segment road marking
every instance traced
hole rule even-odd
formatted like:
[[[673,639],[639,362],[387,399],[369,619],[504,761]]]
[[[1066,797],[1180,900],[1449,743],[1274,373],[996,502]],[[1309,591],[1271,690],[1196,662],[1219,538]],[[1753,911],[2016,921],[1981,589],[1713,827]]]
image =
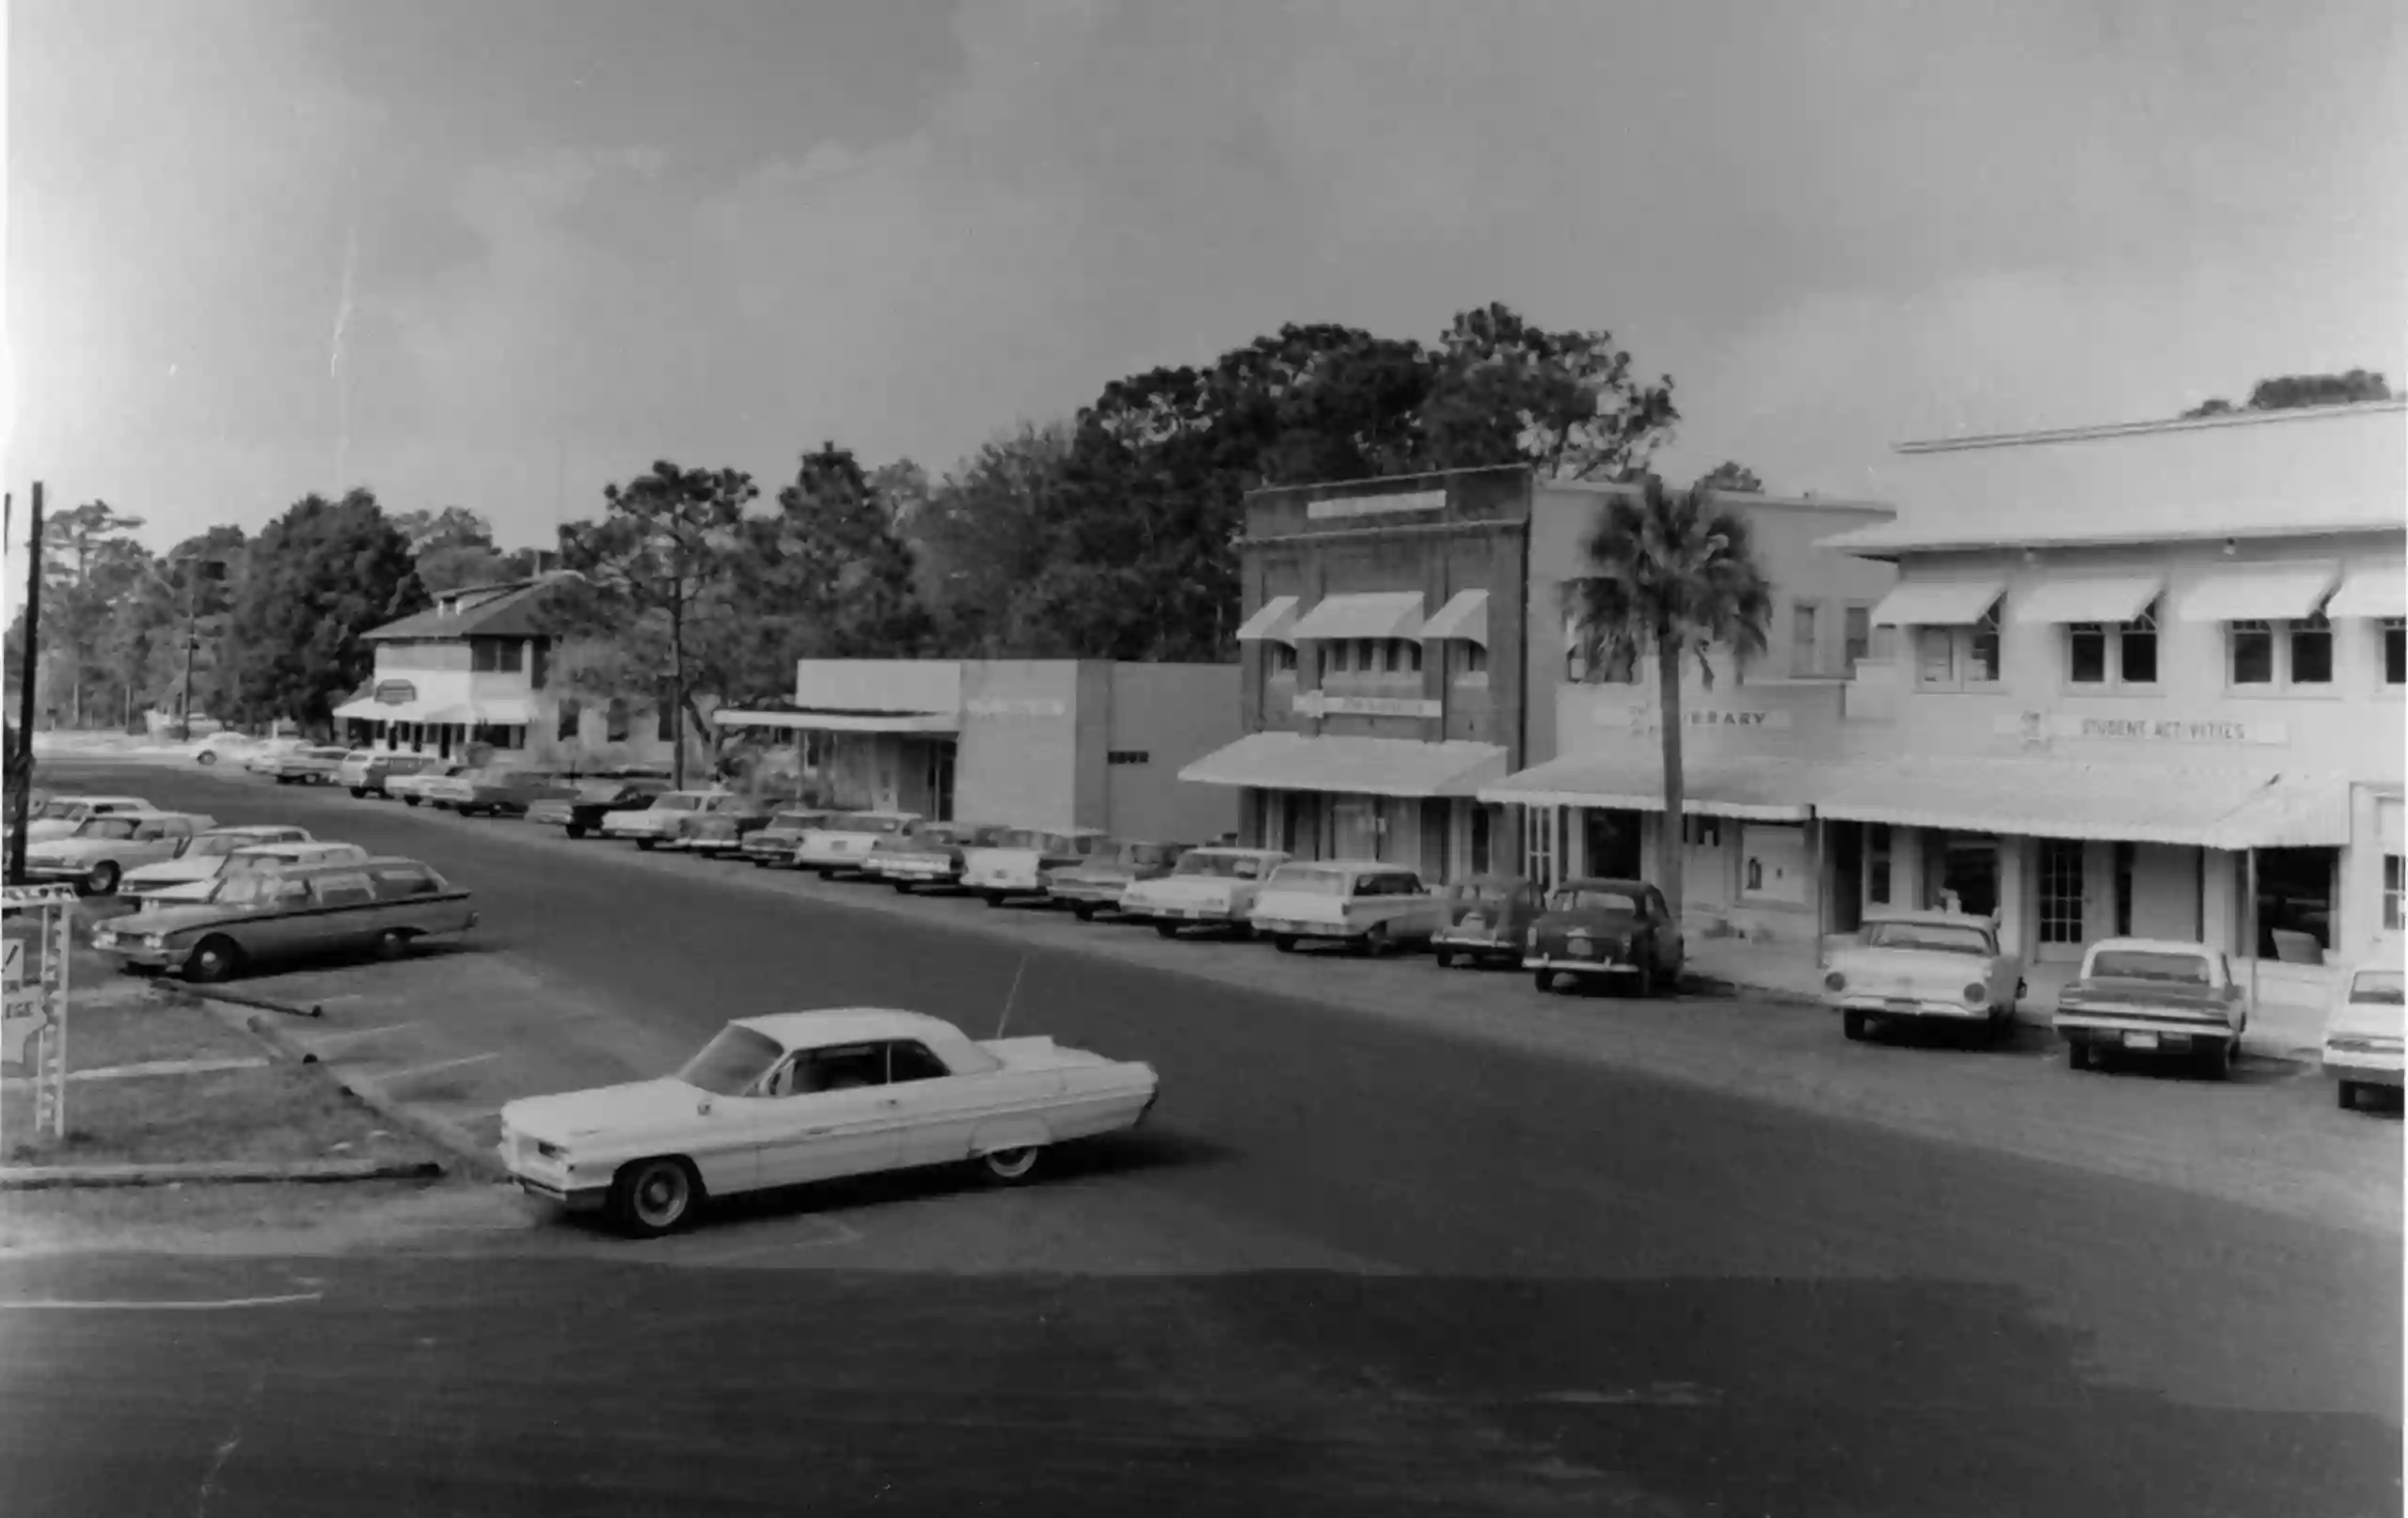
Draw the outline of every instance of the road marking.
[[[281,1295],[228,1299],[170,1301],[97,1300],[0,1301],[0,1311],[28,1311],[48,1310],[79,1311],[151,1310],[191,1311],[228,1310],[303,1303],[323,1300],[322,1291]]]
[[[501,1056],[499,1051],[436,1062],[388,1074],[367,1076],[362,1078],[381,1087],[439,1071],[491,1060]]]
[[[372,1036],[419,1026],[418,1022],[414,1020],[366,1028],[340,1031],[326,1034],[310,1040],[311,1049],[321,1048],[327,1044]]]

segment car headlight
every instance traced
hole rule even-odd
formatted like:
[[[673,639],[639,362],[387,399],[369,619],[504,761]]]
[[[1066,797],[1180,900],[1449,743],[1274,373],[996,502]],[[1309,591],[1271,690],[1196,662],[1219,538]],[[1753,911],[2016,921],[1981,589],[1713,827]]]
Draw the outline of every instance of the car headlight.
[[[144,937],[141,941],[142,945],[149,949],[163,949],[166,945],[166,939],[164,935],[152,934]]]
[[[535,1145],[537,1155],[543,1159],[567,1164],[569,1161],[567,1150],[563,1146],[539,1141]]]
[[[1963,998],[1968,1004],[1978,1005],[1986,1002],[1988,994],[1987,986],[1980,983],[1970,983],[1963,988]]]
[[[1835,971],[1826,975],[1824,984],[1827,990],[1835,993],[1844,990],[1847,983],[1845,974]]]

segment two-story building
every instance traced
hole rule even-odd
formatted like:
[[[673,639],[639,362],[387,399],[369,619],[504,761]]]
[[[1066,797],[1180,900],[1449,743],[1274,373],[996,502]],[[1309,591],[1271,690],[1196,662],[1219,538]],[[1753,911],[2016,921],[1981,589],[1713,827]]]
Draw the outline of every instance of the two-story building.
[[[1478,802],[1479,787],[1505,775],[1523,751],[1525,602],[1532,499],[1545,488],[1526,466],[1512,466],[1259,490],[1247,497],[1242,562],[1241,737],[1185,767],[1184,778],[1234,793],[1244,839],[1307,858],[1376,859],[1411,866],[1435,881],[1508,866],[1513,852],[1501,810]]]
[[[2041,966],[2077,962],[2088,941],[2124,933],[2204,941],[2253,965],[2268,995],[2315,991],[2318,966],[2353,958],[2400,925],[2403,614],[2408,614],[2408,407],[2397,402],[1908,445],[1888,474],[1909,516],[1831,539],[1826,546],[1897,567],[1898,582],[1873,616],[1901,635],[1895,660],[1860,669],[1841,728],[1846,762],[1803,774],[1798,793],[1830,831],[1839,893],[1863,908],[1955,902],[2000,917],[2006,942]]]
[[[1228,742],[1238,730],[1238,671],[1234,665],[1069,660],[804,660],[799,661],[793,701],[712,713],[721,727],[791,736],[796,790],[834,807],[911,812],[934,818],[1061,829],[1096,827],[1121,838],[1196,844],[1215,841],[1234,830],[1237,807],[1228,792],[1180,780],[1181,767]]]
[[[1746,522],[1752,556],[1773,593],[1765,650],[1743,665],[1727,648],[1708,653],[1710,676],[1683,660],[1684,815],[1676,832],[1665,821],[1659,672],[1646,656],[1612,669],[1592,668],[1584,654],[1576,597],[1578,581],[1593,573],[1584,546],[1611,500],[1637,493],[1634,485],[1554,485],[1542,496],[1532,522],[1527,686],[1532,692],[1528,767],[1481,789],[1481,799],[1518,809],[1523,873],[1548,883],[1580,876],[1656,878],[1671,838],[1683,851],[1683,915],[1706,932],[1732,931],[1765,940],[1811,939],[1829,917],[1818,918],[1810,777],[1840,757],[1844,692],[1861,665],[1889,657],[1891,638],[1874,614],[1896,578],[1892,567],[1818,546],[1824,537],[1890,522],[1897,514],[1879,502],[1718,492],[1713,503]]]

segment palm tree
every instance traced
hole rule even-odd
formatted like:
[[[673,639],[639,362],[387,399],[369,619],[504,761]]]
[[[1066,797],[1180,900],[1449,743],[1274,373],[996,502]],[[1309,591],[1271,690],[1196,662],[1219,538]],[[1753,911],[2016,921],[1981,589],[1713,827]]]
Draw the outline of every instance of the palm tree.
[[[1682,850],[1679,842],[1685,798],[1681,669],[1684,656],[1693,656],[1707,688],[1715,678],[1708,653],[1718,645],[1729,651],[1738,670],[1766,649],[1771,612],[1770,586],[1754,561],[1749,521],[1739,512],[1717,508],[1709,492],[1695,487],[1675,494],[1651,476],[1638,494],[1618,494],[1608,500],[1583,548],[1590,574],[1569,581],[1578,636],[1590,671],[1630,667],[1652,651],[1658,677],[1666,827],[1659,884],[1677,919],[1683,909]]]

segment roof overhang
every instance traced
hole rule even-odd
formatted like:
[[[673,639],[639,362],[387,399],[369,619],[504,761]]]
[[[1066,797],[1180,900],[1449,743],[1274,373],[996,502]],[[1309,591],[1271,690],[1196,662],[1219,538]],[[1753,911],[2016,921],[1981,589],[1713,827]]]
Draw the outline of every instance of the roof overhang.
[[[712,713],[712,721],[721,727],[877,734],[958,734],[960,723],[958,714],[927,712],[878,712],[821,710],[721,710]]]
[[[2026,593],[2019,594],[2013,609],[2014,620],[2020,624],[2121,624],[2132,621],[2155,600],[2164,587],[2162,575],[2087,576],[2044,580]]]
[[[1268,598],[1239,628],[1234,636],[1237,641],[1274,641],[1293,643],[1291,629],[1298,617],[1299,598],[1291,594]]]
[[[1469,797],[1503,774],[1508,752],[1500,746],[1465,741],[1426,742],[1411,739],[1275,732],[1255,733],[1185,766],[1178,774],[1182,782],[1267,789],[1410,798]]]
[[[1663,813],[1665,806],[1661,753],[1568,754],[1481,787],[1478,798],[1486,802],[1531,806],[1569,806]],[[1755,754],[1734,754],[1690,759],[1685,773],[1683,814],[1773,822],[1803,822],[1811,816],[1815,767],[1802,761]]]
[[[2335,620],[2345,618],[2392,618],[2408,616],[2408,567],[2393,564],[2362,566],[2352,570],[2327,605],[2326,615]]]
[[[1316,640],[1414,639],[1421,630],[1423,596],[1417,592],[1339,594],[1325,597],[1290,629],[1291,640]]]
[[[1448,640],[1459,640],[1486,647],[1488,640],[1488,591],[1475,589],[1457,592],[1421,627],[1418,636],[1425,642]]]
[[[1951,626],[1970,625],[1980,621],[2004,594],[2005,582],[2002,576],[1976,579],[1910,579],[1895,585],[1876,607],[1871,619],[1874,626],[1927,625]]]
[[[2217,624],[2233,622],[2305,620],[2317,612],[2333,593],[2340,572],[2337,561],[2279,562],[2222,566],[2210,572],[2178,599],[2176,615],[2183,622]]]

